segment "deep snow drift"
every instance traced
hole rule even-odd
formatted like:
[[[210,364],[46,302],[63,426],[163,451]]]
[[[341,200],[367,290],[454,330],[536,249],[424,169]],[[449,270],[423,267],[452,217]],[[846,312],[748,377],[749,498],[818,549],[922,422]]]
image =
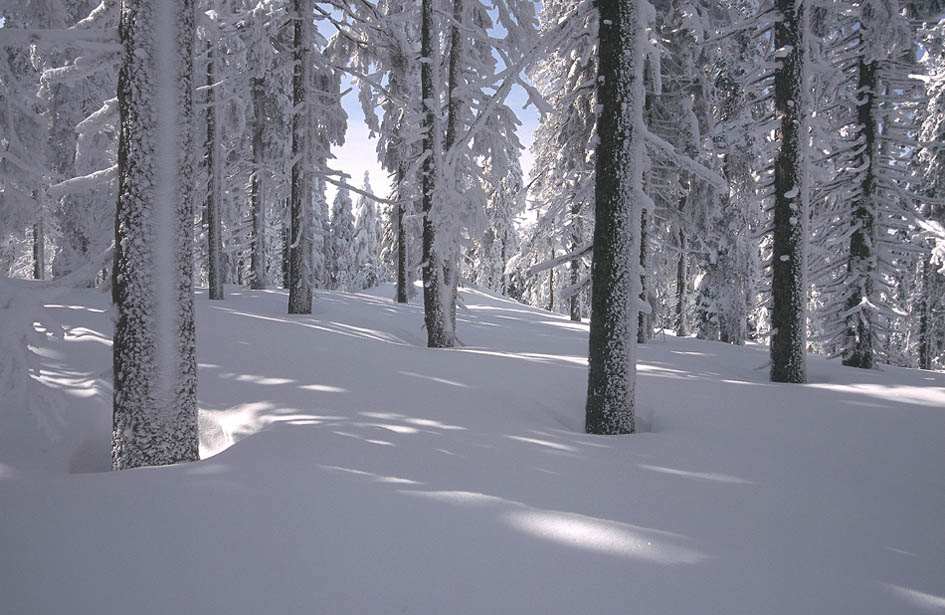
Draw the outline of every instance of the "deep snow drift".
[[[893,368],[868,373],[812,357],[808,386],[767,383],[766,349],[661,337],[642,348],[637,402],[647,433],[616,438],[583,435],[587,326],[473,290],[464,291],[459,334],[465,348],[426,350],[420,306],[395,306],[386,287],[362,295],[318,292],[313,316],[285,316],[285,292],[229,289],[227,301],[210,303],[203,292],[197,298],[203,462],[178,466],[109,473],[111,329],[105,294],[75,290],[48,302],[47,312],[68,327],[64,339],[43,341],[42,391],[49,402],[25,410],[0,397],[0,612],[14,614],[84,614],[485,613],[741,614],[942,613],[945,609],[945,374]]]

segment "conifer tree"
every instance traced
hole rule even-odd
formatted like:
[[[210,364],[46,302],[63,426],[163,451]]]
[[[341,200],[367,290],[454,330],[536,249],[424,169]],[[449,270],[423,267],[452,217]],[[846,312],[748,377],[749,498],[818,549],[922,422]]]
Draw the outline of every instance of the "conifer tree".
[[[382,275],[379,255],[381,235],[377,212],[373,201],[362,194],[357,202],[354,230],[353,254],[354,252],[352,290],[359,290],[371,288],[377,285],[381,280]],[[367,193],[372,193],[368,172],[365,172],[363,191]]]
[[[354,217],[352,211],[352,202],[348,188],[340,187],[337,192],[333,204],[330,225],[329,252],[331,289],[351,291],[355,275],[355,263],[354,242],[355,236]]]

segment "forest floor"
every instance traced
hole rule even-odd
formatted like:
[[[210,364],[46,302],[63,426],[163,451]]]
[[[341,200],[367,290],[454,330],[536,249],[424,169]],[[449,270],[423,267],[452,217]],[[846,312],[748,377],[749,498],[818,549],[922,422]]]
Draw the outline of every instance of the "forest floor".
[[[807,386],[768,383],[766,349],[660,336],[640,349],[638,414],[643,433],[610,438],[583,434],[587,325],[467,288],[459,321],[460,350],[427,350],[420,305],[393,305],[389,286],[361,294],[318,292],[312,316],[285,316],[286,293],[229,288],[223,303],[198,293],[199,398],[203,462],[109,473],[111,328],[107,294],[73,290],[47,303],[47,314],[65,326],[65,336],[39,343],[42,373],[32,397],[46,400],[25,410],[0,397],[0,612],[15,615],[277,614],[607,614],[750,615],[944,613],[945,609],[945,374],[888,367],[864,372],[811,356]]]

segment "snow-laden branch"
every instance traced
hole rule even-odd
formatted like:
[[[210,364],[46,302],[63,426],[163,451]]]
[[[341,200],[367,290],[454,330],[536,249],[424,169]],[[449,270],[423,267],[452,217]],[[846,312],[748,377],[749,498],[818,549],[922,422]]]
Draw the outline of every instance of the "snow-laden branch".
[[[714,171],[692,159],[687,156],[680,154],[672,144],[649,131],[645,129],[644,136],[647,143],[669,158],[679,166],[684,168],[699,178],[721,191],[728,191],[728,183],[726,179]]]
[[[580,257],[592,251],[593,247],[593,242],[588,242],[580,246],[574,250],[568,253],[542,262],[529,267],[526,271],[526,275],[531,276],[571,261]]]
[[[121,51],[122,47],[119,42],[117,29],[97,30],[75,29],[29,29],[7,28],[0,28],[0,47],[23,47],[31,45],[46,49],[59,50],[65,47],[75,47],[97,51],[114,52]]]
[[[47,189],[47,194],[51,197],[56,198],[84,190],[88,190],[99,186],[116,178],[118,170],[117,164],[113,166],[81,176],[68,179],[53,185]]]

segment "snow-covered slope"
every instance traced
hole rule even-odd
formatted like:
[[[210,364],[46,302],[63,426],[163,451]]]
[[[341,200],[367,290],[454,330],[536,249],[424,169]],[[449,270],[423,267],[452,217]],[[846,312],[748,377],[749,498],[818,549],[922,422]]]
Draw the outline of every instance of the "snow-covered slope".
[[[395,306],[388,286],[367,294],[318,293],[312,317],[286,316],[284,292],[230,289],[224,303],[197,297],[203,462],[179,466],[108,473],[110,329],[106,297],[94,291],[73,291],[48,306],[47,312],[70,327],[64,339],[43,345],[45,390],[61,404],[24,411],[0,402],[0,612],[14,614],[327,613],[569,613],[660,614],[943,613],[945,604],[945,374],[891,368],[867,373],[812,357],[808,386],[767,383],[764,347],[741,348],[667,336],[641,348],[638,403],[647,434],[598,438],[582,434],[587,326],[469,289],[459,329],[464,349],[426,350],[420,306]]]

